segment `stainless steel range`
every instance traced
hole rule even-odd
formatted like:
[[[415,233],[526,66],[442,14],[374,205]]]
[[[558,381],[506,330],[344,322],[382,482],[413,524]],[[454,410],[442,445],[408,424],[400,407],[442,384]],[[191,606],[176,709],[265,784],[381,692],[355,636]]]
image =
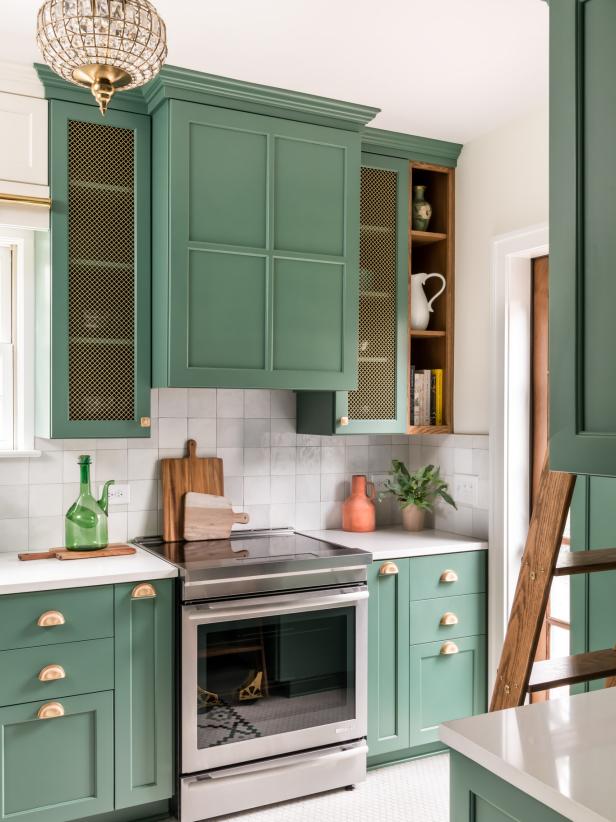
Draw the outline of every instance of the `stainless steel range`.
[[[355,783],[365,778],[367,746],[365,742],[367,715],[367,566],[372,556],[366,552],[342,548],[286,530],[236,532],[230,540],[167,544],[158,539],[140,539],[139,544],[176,564],[180,570],[181,606],[181,669],[179,809],[180,822],[192,822]]]

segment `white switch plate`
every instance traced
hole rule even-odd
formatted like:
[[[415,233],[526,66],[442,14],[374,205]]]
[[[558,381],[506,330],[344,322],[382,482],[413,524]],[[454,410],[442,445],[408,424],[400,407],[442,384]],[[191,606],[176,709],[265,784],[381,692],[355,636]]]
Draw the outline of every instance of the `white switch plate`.
[[[108,499],[110,505],[119,505],[128,504],[130,501],[130,486],[127,484],[117,484],[115,483],[109,486]],[[102,492],[103,485],[99,485],[99,497]]]
[[[478,477],[470,475],[455,475],[453,486],[453,497],[456,503],[465,505],[476,506],[478,497]]]

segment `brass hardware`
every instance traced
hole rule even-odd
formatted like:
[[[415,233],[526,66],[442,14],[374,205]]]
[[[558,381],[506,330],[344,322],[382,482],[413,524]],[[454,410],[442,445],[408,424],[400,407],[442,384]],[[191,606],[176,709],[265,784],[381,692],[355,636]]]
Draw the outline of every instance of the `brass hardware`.
[[[64,669],[61,665],[55,664],[51,664],[42,668],[38,674],[38,679],[42,682],[57,680],[66,678],[66,674]]]
[[[116,90],[131,83],[132,79],[129,73],[115,66],[100,63],[80,66],[71,73],[75,83],[89,88],[98,104],[101,112],[104,117],[110,101]]]
[[[398,566],[393,562],[385,562],[380,566],[379,573],[380,576],[393,575],[397,575],[399,572]]]
[[[261,698],[263,697],[262,682],[263,684],[263,671],[259,671],[246,685],[239,689],[238,695],[239,701],[248,701]]]
[[[458,646],[454,642],[448,641],[441,646],[440,651],[439,650],[440,655],[447,655],[458,654],[459,650]]]
[[[61,717],[65,715],[65,710],[62,704],[56,701],[52,702],[46,703],[40,707],[37,713],[37,717],[40,719],[51,719]]]
[[[151,418],[148,416],[142,416],[140,419],[140,427],[145,428],[150,428],[151,426]]]
[[[153,598],[157,596],[156,590],[152,584],[146,582],[137,584],[133,589],[131,595],[132,599],[147,598]]]
[[[346,416],[341,416],[339,420],[339,424],[342,428],[349,425],[349,418]]]
[[[65,624],[65,619],[62,613],[58,611],[52,610],[51,611],[47,611],[40,615],[37,621],[37,626],[45,628],[52,627]]]
[[[7,193],[0,193],[0,201],[38,206],[49,208],[51,207],[51,199],[49,198]]]
[[[453,583],[458,581],[458,576],[456,572],[450,569],[446,569],[440,576],[439,581],[441,583]]]
[[[215,693],[198,686],[198,702],[200,706],[205,707],[209,707],[221,704],[220,697]]]
[[[460,622],[456,614],[452,612],[445,612],[441,618],[439,624],[442,626],[449,626],[456,625]]]

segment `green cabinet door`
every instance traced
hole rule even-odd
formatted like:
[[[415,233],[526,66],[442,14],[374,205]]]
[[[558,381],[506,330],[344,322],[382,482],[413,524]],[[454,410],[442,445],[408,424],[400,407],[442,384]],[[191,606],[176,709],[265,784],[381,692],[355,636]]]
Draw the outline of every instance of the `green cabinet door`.
[[[153,117],[154,186],[153,205],[154,243],[153,269],[154,383],[159,386],[254,387],[324,389],[354,388],[357,381],[357,329],[360,136],[356,133],[172,99],[156,110]]]
[[[115,700],[115,808],[125,808],[171,797],[173,793],[173,694],[174,672],[173,657],[174,579],[152,581],[154,596],[135,597],[133,593],[140,583],[115,585],[115,659],[116,677]]]
[[[19,820],[23,822],[66,822],[113,810],[114,805],[113,778],[113,692],[100,692],[83,696],[72,696],[58,700],[65,715],[49,719],[39,719],[37,713],[47,702],[36,702],[0,708],[0,820]]]
[[[440,641],[412,646],[410,650],[410,690],[411,694],[410,723],[410,745],[417,746],[438,741],[438,725],[443,722],[483,712],[486,708],[486,636],[473,636],[444,642]]]
[[[360,243],[358,369],[358,385],[356,390],[332,392],[300,392],[297,404],[297,431],[309,434],[380,434],[405,433],[407,424],[408,286],[408,190],[409,164],[407,160],[364,153],[362,159],[360,194]]]
[[[610,0],[560,0],[550,3],[550,459],[552,469],[576,473],[616,476],[616,386],[613,355],[616,333],[612,310],[616,299],[616,279],[612,271],[616,252],[614,180],[616,176],[616,156],[612,140],[616,125],[616,99],[611,92],[616,66],[616,5]]]
[[[150,391],[150,117],[111,108],[104,119],[95,107],[52,100],[50,107],[51,248],[47,248],[43,237],[36,246],[37,301],[36,306],[37,356],[36,405],[36,429],[39,436],[60,438],[149,437]]]
[[[369,603],[368,672],[368,737],[369,759],[380,755],[409,749],[409,710],[410,706],[409,687],[409,559],[395,560],[397,573],[381,574],[381,568],[389,563],[374,561],[368,569]]]

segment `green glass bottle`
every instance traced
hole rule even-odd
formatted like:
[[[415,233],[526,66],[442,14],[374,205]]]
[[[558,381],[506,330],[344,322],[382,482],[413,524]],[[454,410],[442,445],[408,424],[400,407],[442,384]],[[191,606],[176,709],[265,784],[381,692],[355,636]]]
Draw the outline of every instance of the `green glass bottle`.
[[[105,483],[101,498],[98,502],[92,494],[90,484],[90,469],[91,459],[89,455],[80,455],[78,462],[80,469],[80,495],[67,512],[65,519],[65,546],[71,550],[96,550],[104,548],[108,545],[108,488],[114,481],[110,480]]]

